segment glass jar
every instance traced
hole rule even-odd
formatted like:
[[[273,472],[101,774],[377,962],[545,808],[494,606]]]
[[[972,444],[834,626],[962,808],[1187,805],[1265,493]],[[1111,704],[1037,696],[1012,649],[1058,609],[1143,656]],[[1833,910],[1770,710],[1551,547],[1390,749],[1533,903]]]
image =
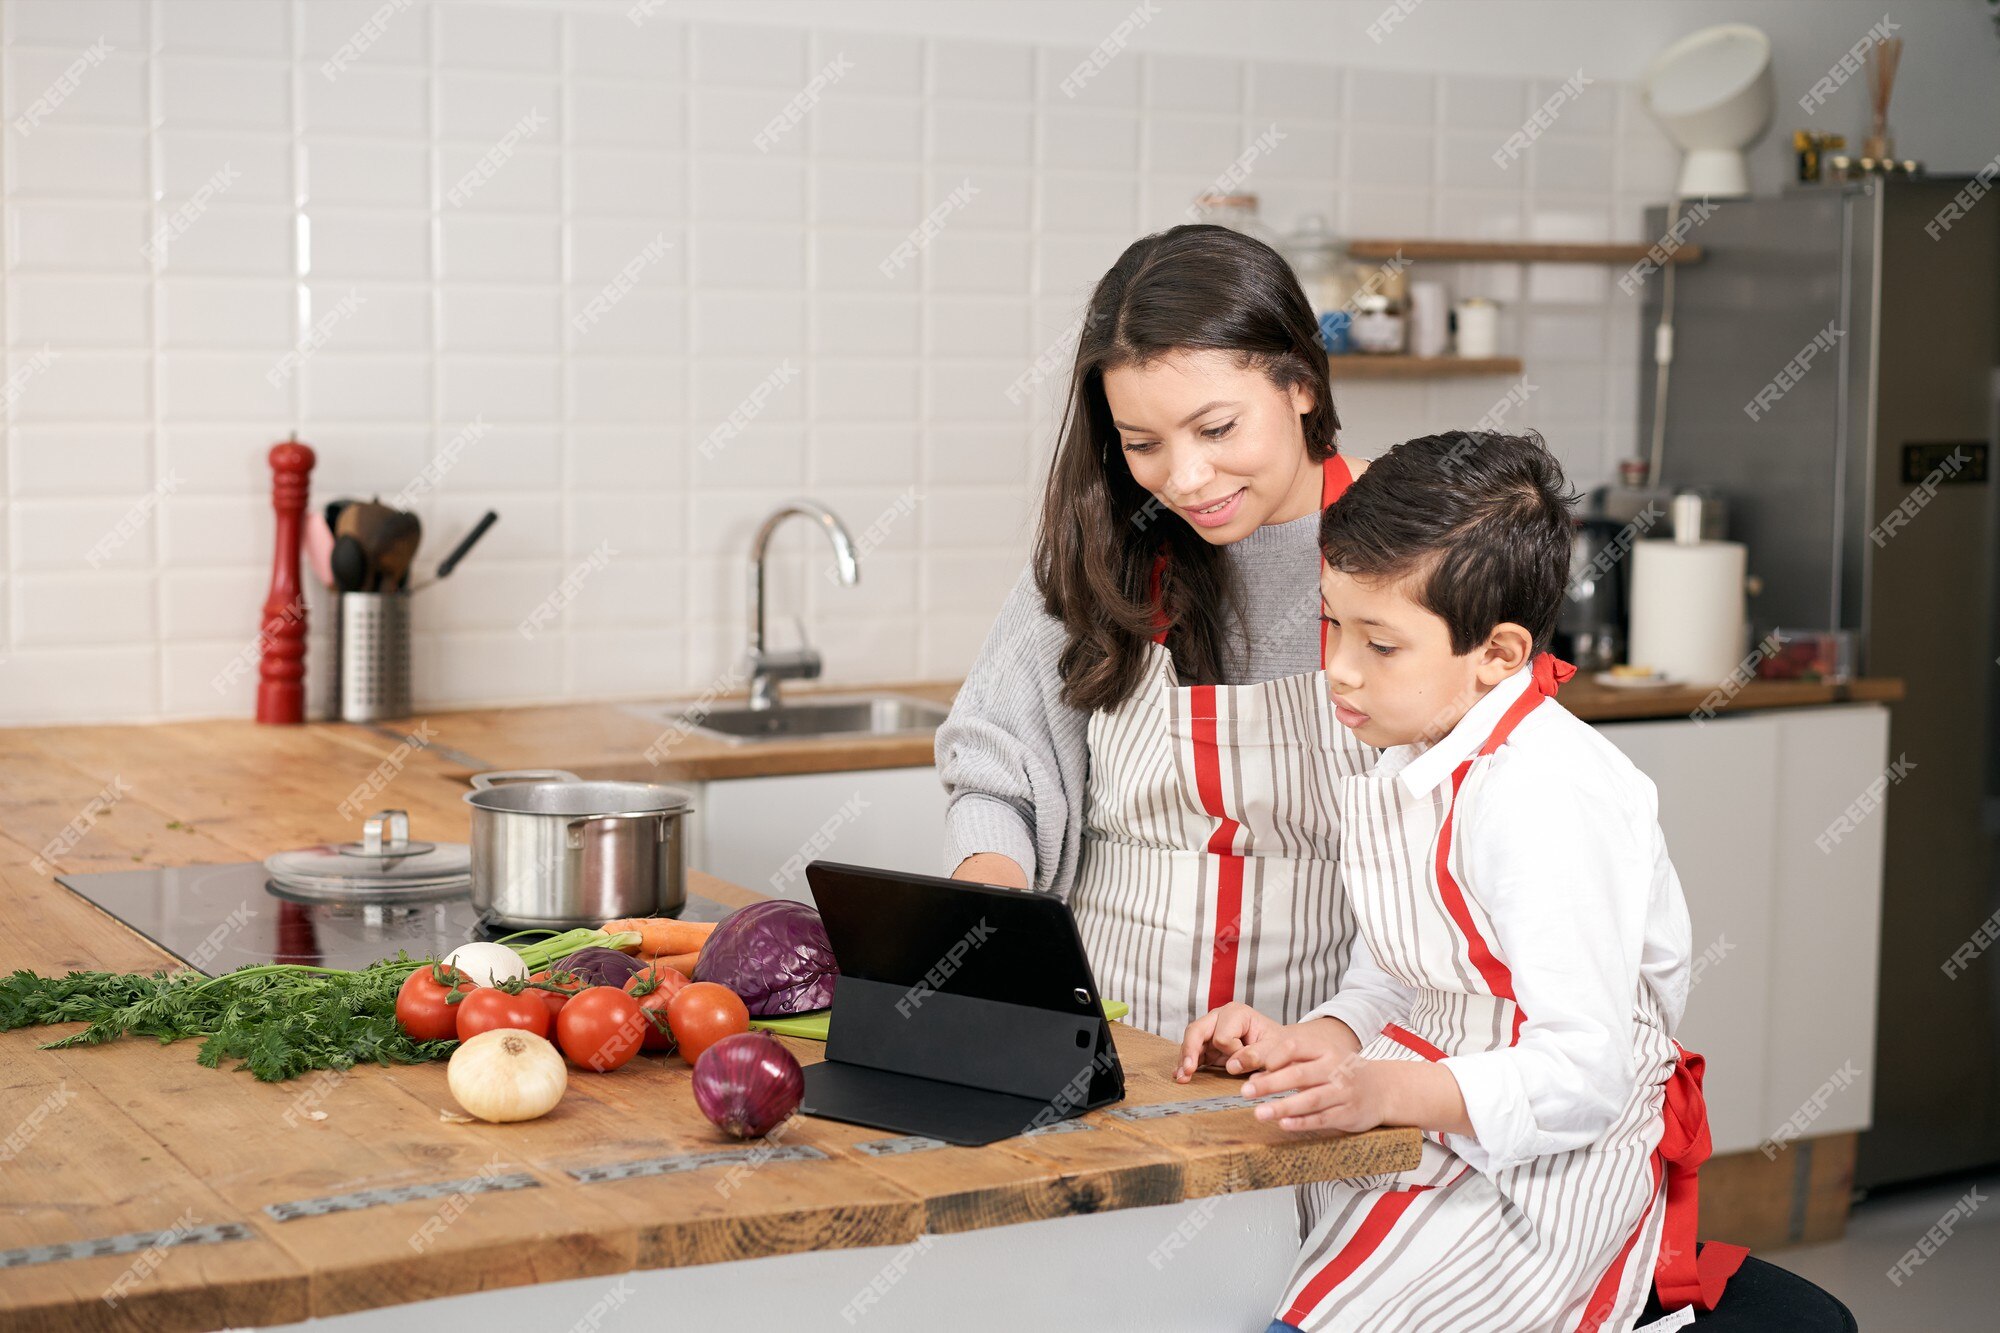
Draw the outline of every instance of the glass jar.
[[[1333,234],[1321,215],[1309,215],[1302,220],[1298,229],[1286,237],[1283,249],[1317,318],[1332,312],[1348,309],[1357,289],[1352,263],[1345,247]]]
[[[1362,353],[1387,354],[1399,353],[1403,350],[1405,321],[1402,315],[1393,309],[1389,298],[1379,292],[1362,294],[1356,301],[1356,312],[1352,321],[1350,333],[1355,348]]]
[[[1279,239],[1275,232],[1260,219],[1258,211],[1258,196],[1254,194],[1210,194],[1197,195],[1195,222],[1223,226],[1278,248]]]

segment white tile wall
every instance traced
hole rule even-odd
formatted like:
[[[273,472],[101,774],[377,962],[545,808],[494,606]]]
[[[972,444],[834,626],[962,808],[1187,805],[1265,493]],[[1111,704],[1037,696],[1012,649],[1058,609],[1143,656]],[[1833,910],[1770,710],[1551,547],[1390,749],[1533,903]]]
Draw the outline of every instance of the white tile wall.
[[[1090,284],[1133,236],[1168,225],[1271,124],[1285,135],[1248,180],[1280,230],[1315,212],[1350,233],[1639,239],[1640,209],[1669,186],[1674,158],[1619,85],[1600,80],[1509,170],[1490,155],[1554,86],[1527,80],[1125,51],[1069,97],[1082,48],[630,18],[625,3],[315,0],[8,0],[0,9],[4,96],[0,405],[0,722],[247,714],[255,673],[218,688],[218,674],[254,637],[269,561],[267,446],[294,431],[319,451],[313,498],[401,490],[471,421],[488,427],[421,502],[428,565],[490,505],[503,519],[462,573],[418,600],[416,682],[422,706],[700,691],[740,651],[743,556],[756,521],[780,498],[810,492],[861,531],[891,514],[854,590],[830,583],[816,535],[783,539],[772,596],[778,637],[801,614],[837,680],[954,676],[966,667],[1025,554],[1060,385],[1017,407],[1004,391],[1069,322]],[[1536,392],[1516,419],[1539,426],[1586,485],[1632,449],[1637,310],[1599,270],[1468,266],[1437,270],[1458,290],[1498,296]],[[1370,456],[1401,437],[1478,418],[1508,386],[1466,381],[1341,387],[1347,447]],[[603,542],[617,552],[542,635],[517,632],[526,616]],[[977,191],[911,265],[888,276],[878,267],[934,207],[967,182]],[[781,367],[789,377],[738,432],[714,434]],[[836,61],[848,68],[791,121],[786,107]],[[595,324],[578,317],[614,281],[630,290]],[[313,602],[315,677],[326,655],[327,598]],[[278,359],[304,345],[311,354],[274,385]]]

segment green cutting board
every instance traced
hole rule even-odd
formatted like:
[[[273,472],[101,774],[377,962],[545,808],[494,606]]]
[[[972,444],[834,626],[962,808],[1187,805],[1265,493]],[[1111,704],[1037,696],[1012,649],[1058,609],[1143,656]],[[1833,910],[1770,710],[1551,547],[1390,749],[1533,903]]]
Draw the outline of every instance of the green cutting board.
[[[804,1038],[823,1042],[827,1040],[831,1009],[821,1009],[796,1015],[750,1019],[750,1027],[783,1035]],[[1106,1000],[1101,1002],[1105,1017],[1112,1020],[1122,1019],[1131,1011],[1127,1002]]]

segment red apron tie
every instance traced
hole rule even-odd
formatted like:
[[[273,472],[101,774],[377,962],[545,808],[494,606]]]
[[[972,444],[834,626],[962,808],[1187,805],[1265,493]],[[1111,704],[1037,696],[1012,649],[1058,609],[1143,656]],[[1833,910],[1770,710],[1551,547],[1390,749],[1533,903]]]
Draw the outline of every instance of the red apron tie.
[[[1544,696],[1555,697],[1560,686],[1575,676],[1578,670],[1574,665],[1558,658],[1547,651],[1536,655],[1532,662],[1533,686]]]
[[[1663,1108],[1664,1132],[1658,1150],[1665,1172],[1666,1208],[1654,1282],[1663,1308],[1670,1311],[1690,1305],[1703,1312],[1713,1310],[1727,1282],[1749,1254],[1745,1247],[1711,1241],[1697,1252],[1697,1178],[1700,1165],[1711,1155],[1711,1141],[1702,1086],[1705,1059],[1675,1044],[1678,1058],[1666,1086]]]

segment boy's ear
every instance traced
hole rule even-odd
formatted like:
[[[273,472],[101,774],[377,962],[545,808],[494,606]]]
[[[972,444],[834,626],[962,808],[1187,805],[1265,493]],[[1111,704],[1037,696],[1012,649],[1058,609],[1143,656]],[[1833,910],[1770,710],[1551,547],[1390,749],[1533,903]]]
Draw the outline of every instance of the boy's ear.
[[[1524,627],[1514,622],[1502,622],[1493,629],[1481,651],[1478,674],[1481,685],[1487,687],[1496,685],[1527,665],[1533,656],[1534,636]]]

